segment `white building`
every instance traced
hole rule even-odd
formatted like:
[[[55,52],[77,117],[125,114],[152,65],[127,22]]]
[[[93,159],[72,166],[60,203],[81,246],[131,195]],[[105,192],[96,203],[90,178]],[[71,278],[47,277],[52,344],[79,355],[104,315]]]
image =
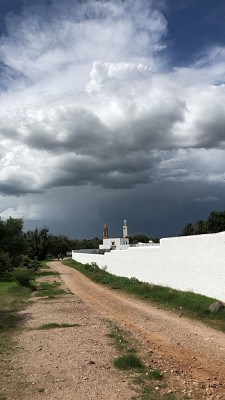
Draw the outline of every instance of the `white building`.
[[[128,248],[129,246],[129,240],[128,233],[127,222],[125,219],[123,222],[123,237],[121,238],[109,238],[108,235],[108,227],[106,221],[103,228],[103,244],[101,245],[99,245],[99,249],[102,250],[124,250]]]

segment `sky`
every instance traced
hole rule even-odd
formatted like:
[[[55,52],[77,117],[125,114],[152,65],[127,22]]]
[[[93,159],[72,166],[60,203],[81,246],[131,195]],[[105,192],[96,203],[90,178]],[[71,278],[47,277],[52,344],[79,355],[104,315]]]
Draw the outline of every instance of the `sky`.
[[[103,225],[107,221],[110,237],[122,236],[122,220],[127,219],[129,235],[142,234],[159,238],[179,235],[186,223],[206,218],[212,210],[221,211],[225,209],[225,32],[225,0],[76,0],[0,0],[0,217],[4,220],[10,217],[23,218],[25,230],[47,226],[52,234],[65,235],[71,238],[84,238],[101,237]]]

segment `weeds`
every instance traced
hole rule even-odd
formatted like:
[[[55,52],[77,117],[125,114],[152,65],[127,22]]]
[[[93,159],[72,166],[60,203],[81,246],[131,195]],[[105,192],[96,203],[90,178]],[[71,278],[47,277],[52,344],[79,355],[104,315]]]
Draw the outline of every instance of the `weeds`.
[[[163,374],[158,370],[150,370],[150,371],[146,373],[146,377],[149,379],[160,380],[163,378]]]
[[[158,370],[146,368],[143,362],[137,354],[136,344],[134,340],[129,333],[116,326],[109,321],[105,321],[110,325],[111,330],[107,335],[112,341],[112,343],[120,354],[117,358],[114,359],[113,363],[115,367],[123,371],[132,372],[132,375],[130,375],[131,381],[134,386],[135,391],[139,392],[138,399],[145,400],[175,400],[175,397],[168,397],[168,394],[162,392],[168,386],[164,379],[163,383],[162,381],[164,378],[163,374]],[[158,386],[162,393],[156,393],[155,386]]]
[[[73,324],[67,323],[66,323],[47,323],[42,325],[37,329],[44,330],[59,328],[64,328],[77,327],[81,325],[74,323]]]
[[[5,274],[3,278],[0,281],[0,352],[3,353],[11,351],[13,347],[12,334],[21,324],[23,320],[22,316],[18,314],[18,311],[22,309],[25,303],[27,302],[32,291],[30,287],[25,287],[13,281],[11,274]]]
[[[106,335],[110,338],[113,339],[113,344],[119,351],[123,351],[126,346],[128,342],[127,340],[122,333],[122,331],[118,328],[116,328],[109,333]]]
[[[118,357],[114,360],[114,364],[118,369],[125,370],[129,370],[133,369],[136,370],[143,371],[144,365],[142,362],[136,355],[132,354],[125,354],[125,355]]]
[[[60,274],[58,272],[45,270],[41,269],[40,270],[36,272],[35,277],[36,275],[36,278],[40,277],[49,276],[60,276]]]
[[[65,294],[66,294],[65,290],[61,289],[60,286],[60,282],[55,282],[51,283],[47,282],[42,282],[38,285],[37,290],[37,291],[35,295],[38,297],[44,297],[46,296],[54,298],[54,296]]]
[[[39,297],[45,296],[49,296],[50,299],[57,295],[65,294],[66,292],[59,287],[61,283],[57,282],[51,283],[43,282],[36,286],[34,283],[34,277],[45,276],[47,271],[32,271],[20,268],[13,270],[13,272],[5,273],[0,280],[0,352],[3,353],[11,351],[13,347],[12,333],[20,326],[23,321],[24,317],[18,313],[27,303],[34,289],[36,290],[35,295]],[[51,272],[46,275],[54,275],[56,274]]]

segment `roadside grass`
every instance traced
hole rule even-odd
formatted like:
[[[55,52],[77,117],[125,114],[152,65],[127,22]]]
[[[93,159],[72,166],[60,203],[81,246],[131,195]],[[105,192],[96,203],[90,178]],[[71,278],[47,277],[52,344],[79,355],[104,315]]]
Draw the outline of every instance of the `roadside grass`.
[[[64,294],[68,294],[65,290],[60,288],[61,284],[60,282],[55,282],[51,283],[47,282],[42,282],[37,285],[37,291],[35,292],[35,296],[40,297],[56,298],[54,297],[60,295]]]
[[[39,297],[47,296],[52,299],[59,295],[68,293],[60,288],[60,282],[56,282],[52,283],[44,282],[37,284],[34,280],[39,277],[51,275],[58,276],[58,274],[53,271],[46,271],[41,269],[37,271],[29,271],[30,281],[24,285],[15,280],[15,271],[4,273],[0,278],[0,353],[8,353],[13,350],[13,335],[19,328],[20,330],[24,317],[18,312],[25,308],[29,302],[30,298],[33,293]]]
[[[115,346],[118,351],[122,351],[125,349],[127,349],[128,341],[128,340],[125,336],[124,331],[117,327],[115,327],[106,335],[112,340],[110,344]],[[137,352],[135,348],[133,352]]]
[[[42,324],[38,329],[42,330],[46,330],[58,328],[64,328],[77,327],[81,325],[74,323],[70,324],[72,323],[45,323],[47,324]]]
[[[124,370],[130,370],[143,371],[144,367],[144,365],[138,356],[134,354],[129,353],[118,357],[114,360],[114,366],[119,369]]]
[[[106,322],[111,329],[107,335],[110,341],[110,344],[116,347],[118,355],[113,361],[114,366],[118,369],[127,373],[131,388],[137,393],[137,397],[133,397],[133,400],[137,399],[146,400],[175,400],[178,398],[173,395],[166,393],[167,387],[166,379],[161,371],[147,367],[138,354],[138,350],[136,340],[132,337],[130,333],[116,326],[112,321],[106,320]],[[158,391],[155,390],[157,386]]]
[[[37,271],[36,270],[35,277],[36,278],[46,276],[60,276],[60,274],[58,272],[46,270],[41,269]]]
[[[213,313],[209,311],[209,306],[217,300],[215,299],[191,292],[184,292],[167,287],[163,287],[158,285],[154,285],[144,282],[142,282],[135,278],[129,278],[116,276],[98,267],[96,263],[88,264],[82,264],[71,259],[65,259],[63,263],[77,270],[85,275],[95,282],[106,285],[114,289],[121,290],[162,307],[178,312],[180,316],[185,316],[200,320],[214,328],[219,330],[225,332],[225,308]]]
[[[32,287],[25,287],[13,281],[12,275],[9,273],[5,273],[3,277],[0,278],[0,353],[9,352],[13,350],[13,343],[12,334],[21,324],[24,318],[24,317],[17,313],[22,310],[28,301],[32,291]]]

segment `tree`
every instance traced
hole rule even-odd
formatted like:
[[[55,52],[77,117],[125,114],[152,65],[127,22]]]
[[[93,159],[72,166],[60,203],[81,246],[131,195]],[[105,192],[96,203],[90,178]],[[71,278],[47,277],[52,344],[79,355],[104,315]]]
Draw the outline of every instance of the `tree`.
[[[144,243],[148,243],[149,241],[149,237],[145,235],[141,234],[139,234],[132,237],[131,235],[129,238],[129,242],[132,244],[137,244],[139,242]]]
[[[199,220],[194,223],[187,223],[182,230],[181,235],[195,235],[207,233],[213,233],[225,231],[225,211],[222,212],[212,211],[206,220]]]
[[[206,221],[206,229],[208,233],[213,233],[218,232],[225,231],[225,211],[222,212],[212,211]]]
[[[11,259],[9,255],[9,254],[6,253],[1,251],[0,254],[0,275],[4,274],[3,273],[11,268]]]
[[[65,236],[58,236],[50,235],[49,238],[49,252],[52,256],[56,257],[57,255],[61,253],[61,254],[65,255],[67,251],[71,251],[72,249],[70,244],[70,240]]]
[[[46,226],[42,228],[37,228],[33,231],[29,231],[25,234],[26,248],[26,252],[29,258],[33,259],[42,260],[46,259],[46,257],[49,251],[49,230]]]
[[[10,217],[5,221],[0,220],[0,245],[1,251],[8,254],[11,260],[11,263],[13,267],[17,266],[19,259],[20,255],[24,253],[25,249],[25,243],[23,231],[23,219],[15,219]]]
[[[206,229],[205,226],[205,221],[201,220],[198,220],[194,225],[194,232],[193,234],[195,235],[204,234]]]
[[[187,223],[182,230],[181,235],[182,236],[186,236],[193,235],[194,233],[194,225],[191,223]]]

